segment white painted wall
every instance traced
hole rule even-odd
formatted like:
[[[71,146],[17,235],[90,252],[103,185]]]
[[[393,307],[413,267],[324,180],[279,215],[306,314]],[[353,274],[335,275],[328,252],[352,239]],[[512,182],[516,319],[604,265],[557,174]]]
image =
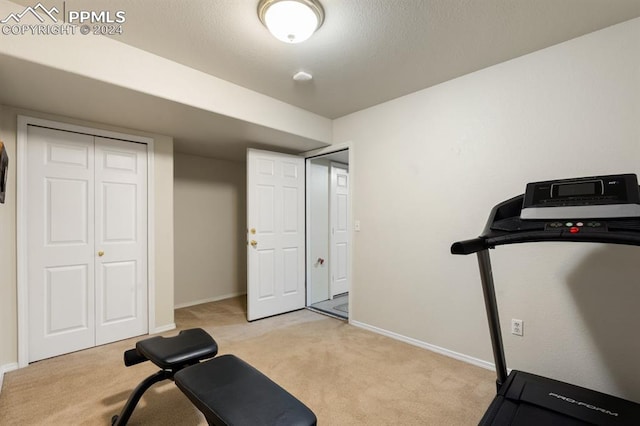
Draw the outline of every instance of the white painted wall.
[[[329,161],[325,159],[315,159],[308,162],[310,169],[310,181],[307,185],[307,195],[309,199],[310,237],[310,264],[306,266],[310,269],[310,282],[307,287],[311,294],[311,304],[329,299],[329,227],[329,185],[330,181],[329,170]],[[322,264],[318,262],[319,257],[326,261]]]
[[[135,135],[146,136],[154,139],[155,214],[155,244],[153,248],[156,257],[154,274],[155,278],[155,329],[169,329],[174,327],[173,304],[173,278],[174,274],[173,247],[173,139],[167,136],[144,133],[133,130],[73,119],[0,105],[0,137],[6,145],[10,158],[8,189],[6,203],[0,205],[0,340],[0,371],[17,367],[17,330],[16,235],[16,141],[17,115],[23,115],[83,126]]]
[[[232,297],[246,293],[246,164],[176,153],[174,159],[174,221],[175,243],[175,302],[177,308]]]
[[[474,357],[492,361],[476,258],[450,255],[451,243],[479,235],[493,205],[522,192],[529,181],[612,173],[640,173],[640,18],[573,40],[335,120],[333,141],[353,143],[357,168],[352,174],[354,219],[361,222],[361,232],[355,233],[352,320]],[[524,338],[505,334],[508,366],[554,377],[640,402],[640,375],[636,374],[640,349],[637,328],[640,324],[640,261],[640,248],[566,243],[545,243],[503,247],[491,252],[504,331],[512,318],[524,319]]]
[[[9,165],[5,203],[0,205],[0,343],[0,378],[5,370],[17,368],[18,355],[17,340],[17,285],[16,214],[16,122],[10,118],[14,116],[7,107],[0,105],[0,138],[4,143],[9,159]]]

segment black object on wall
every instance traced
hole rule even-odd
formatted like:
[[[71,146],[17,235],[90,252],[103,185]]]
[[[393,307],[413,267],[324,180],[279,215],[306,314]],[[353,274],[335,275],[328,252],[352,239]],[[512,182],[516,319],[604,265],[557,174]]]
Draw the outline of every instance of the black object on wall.
[[[8,167],[9,159],[6,150],[2,141],[0,141],[0,203],[5,203],[5,197],[7,183]]]

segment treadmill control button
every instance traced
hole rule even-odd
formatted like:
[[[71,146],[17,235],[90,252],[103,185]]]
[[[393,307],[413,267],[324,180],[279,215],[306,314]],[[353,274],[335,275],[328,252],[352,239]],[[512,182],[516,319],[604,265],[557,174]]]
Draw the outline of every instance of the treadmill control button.
[[[567,222],[564,224],[568,227],[572,227],[573,225],[573,223],[571,222]]]
[[[558,228],[563,226],[564,225],[560,222],[553,222],[548,225],[553,228]]]
[[[575,226],[581,227],[585,224],[583,222],[579,222],[575,224],[577,225]]]
[[[580,228],[576,226],[572,226],[569,231],[570,233],[574,233],[574,234],[579,232],[580,230]]]
[[[597,222],[591,222],[587,223],[587,226],[590,227],[600,227],[601,225],[601,223]]]

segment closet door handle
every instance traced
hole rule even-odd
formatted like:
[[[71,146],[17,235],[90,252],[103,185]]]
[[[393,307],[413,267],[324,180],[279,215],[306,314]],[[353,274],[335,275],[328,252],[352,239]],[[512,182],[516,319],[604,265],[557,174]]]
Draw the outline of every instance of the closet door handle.
[[[101,257],[104,255],[104,251],[98,251],[98,256]]]

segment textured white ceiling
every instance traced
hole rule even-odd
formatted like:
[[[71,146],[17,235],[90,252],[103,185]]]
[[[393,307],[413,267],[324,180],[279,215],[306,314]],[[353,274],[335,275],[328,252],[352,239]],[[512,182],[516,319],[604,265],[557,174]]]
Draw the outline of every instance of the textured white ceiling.
[[[75,10],[125,10],[124,34],[111,38],[329,118],[336,118],[522,55],[640,16],[640,0],[321,0],[326,13],[324,25],[307,42],[297,45],[285,44],[272,37],[257,18],[257,0],[40,0],[44,5]],[[263,128],[133,91],[114,87],[76,75],[0,56],[0,103],[174,136],[176,151],[242,161],[246,145],[273,146],[292,151],[317,148],[323,144],[271,129]],[[300,70],[312,73],[315,79],[305,83],[294,82],[291,75]],[[110,99],[111,103],[99,107],[82,101],[89,94],[96,99]],[[38,0],[11,0],[24,6],[33,6]]]
[[[66,9],[107,10],[125,10],[127,19],[124,34],[112,38],[330,118],[335,118],[558,43],[627,20],[640,16],[640,0],[320,0],[326,12],[325,23],[309,41],[298,45],[285,44],[270,36],[257,17],[257,0],[66,0]],[[314,74],[313,82],[296,83],[290,77],[300,69]],[[20,4],[31,5],[35,0],[18,0]]]

